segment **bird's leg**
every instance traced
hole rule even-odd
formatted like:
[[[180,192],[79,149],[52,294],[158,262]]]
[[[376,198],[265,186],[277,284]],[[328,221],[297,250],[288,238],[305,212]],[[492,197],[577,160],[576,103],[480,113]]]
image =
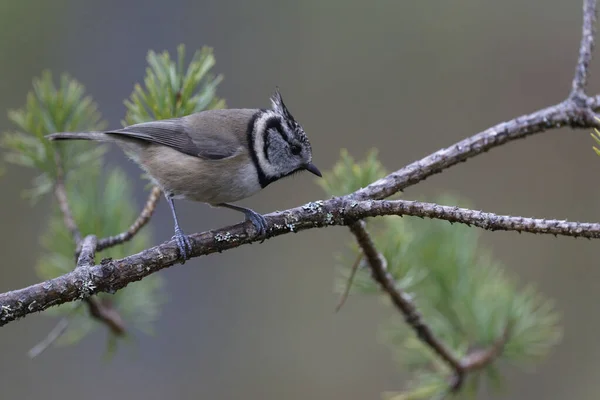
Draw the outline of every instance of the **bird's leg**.
[[[190,253],[192,249],[190,238],[186,235],[183,232],[179,226],[178,219],[176,213],[172,194],[164,194],[170,207],[174,221],[175,235],[171,238],[176,240],[180,253],[180,257],[183,259],[182,264],[183,263],[190,258]]]
[[[260,214],[256,212],[251,209],[230,204],[226,203],[221,203],[216,206],[227,208],[241,212],[245,214],[245,219],[251,221],[254,226],[257,230],[258,236],[262,238],[261,243],[266,239],[266,237],[268,226],[265,218]]]

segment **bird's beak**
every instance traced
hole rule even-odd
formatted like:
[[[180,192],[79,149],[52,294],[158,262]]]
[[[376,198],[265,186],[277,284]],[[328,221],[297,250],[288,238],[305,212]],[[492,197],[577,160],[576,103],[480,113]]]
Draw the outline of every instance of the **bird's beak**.
[[[313,164],[312,163],[308,163],[305,168],[306,170],[319,177],[322,177],[322,175],[318,168]]]

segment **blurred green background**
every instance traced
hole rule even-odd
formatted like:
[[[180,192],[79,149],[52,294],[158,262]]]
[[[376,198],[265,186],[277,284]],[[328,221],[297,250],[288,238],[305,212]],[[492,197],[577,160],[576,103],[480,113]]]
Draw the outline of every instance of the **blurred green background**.
[[[315,163],[322,169],[331,168],[343,146],[360,159],[370,147],[378,147],[386,168],[393,170],[496,123],[562,100],[568,94],[581,31],[581,1],[527,0],[441,2],[432,0],[406,1],[309,0],[293,2],[233,0],[217,2],[183,1],[0,0],[0,131],[10,129],[4,110],[23,106],[32,78],[45,69],[70,73],[87,87],[113,128],[119,126],[125,112],[123,101],[143,77],[148,49],[175,51],[176,44],[186,43],[189,53],[205,44],[215,48],[216,71],[226,75],[218,93],[233,107],[265,107],[276,84],[280,87],[287,104],[312,140]],[[26,351],[46,335],[56,321],[35,314],[0,330],[0,387],[5,398],[103,398],[188,399],[374,399],[387,390],[402,390],[406,379],[378,337],[379,325],[390,316],[377,299],[353,296],[339,314],[333,312],[338,297],[332,292],[334,253],[341,250],[349,234],[343,227],[291,235],[217,255],[200,258],[162,272],[170,298],[157,325],[155,338],[138,334],[135,344],[122,348],[111,362],[104,362],[105,332],[99,331],[72,348],[52,348],[31,362]],[[510,144],[433,177],[404,193],[406,198],[452,192],[467,198],[479,208],[499,213],[599,221],[600,188],[595,179],[600,167],[589,132],[561,129]],[[562,343],[543,364],[525,374],[507,366],[509,398],[596,399],[598,393],[600,350],[597,339],[600,317],[594,310],[600,298],[600,275],[594,254],[595,242],[509,233],[483,233],[483,240],[522,282],[537,282],[543,293],[556,299],[566,328]],[[0,238],[3,262],[0,271],[0,292],[37,282],[33,267],[39,254],[38,237],[50,210],[50,197],[33,208],[20,197],[34,173],[11,166],[0,182]],[[323,196],[311,177],[304,174],[272,185],[243,204],[262,212],[291,207]],[[239,214],[181,201],[179,210],[185,231],[192,233],[238,222]],[[172,237],[172,222],[164,200],[150,224],[156,244]],[[124,166],[135,183],[140,208],[146,197],[139,170],[114,148],[108,161]],[[592,63],[592,94],[600,91],[595,72],[600,61]]]

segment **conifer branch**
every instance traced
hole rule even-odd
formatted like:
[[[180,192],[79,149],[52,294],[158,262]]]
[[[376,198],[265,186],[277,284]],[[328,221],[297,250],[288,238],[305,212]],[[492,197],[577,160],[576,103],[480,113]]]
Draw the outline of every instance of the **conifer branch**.
[[[80,250],[77,261],[76,268],[89,268],[95,264],[95,256],[97,244],[97,239],[95,235],[87,235],[83,240],[80,245]]]
[[[449,367],[453,372],[449,388],[452,393],[460,390],[468,373],[485,368],[498,358],[510,337],[510,324],[507,325],[502,334],[492,345],[487,348],[474,350],[461,359],[455,356],[448,346],[441,341],[421,316],[413,299],[399,288],[391,274],[388,272],[385,258],[377,250],[363,221],[359,221],[349,226],[357,241],[371,271],[371,275],[383,291],[387,293],[392,303],[404,317],[405,321],[414,331],[418,338],[433,350]]]
[[[366,259],[371,270],[371,276],[379,285],[382,290],[387,293],[391,301],[404,317],[405,321],[415,332],[418,338],[429,346],[454,372],[455,376],[452,382],[451,390],[455,391],[459,390],[463,383],[465,371],[461,362],[446,345],[440,339],[436,337],[432,330],[425,322],[418,311],[414,302],[409,295],[405,293],[397,286],[396,282],[392,276],[387,270],[386,260],[377,250],[374,243],[367,230],[363,221],[359,221],[350,225],[349,228],[354,235]]]

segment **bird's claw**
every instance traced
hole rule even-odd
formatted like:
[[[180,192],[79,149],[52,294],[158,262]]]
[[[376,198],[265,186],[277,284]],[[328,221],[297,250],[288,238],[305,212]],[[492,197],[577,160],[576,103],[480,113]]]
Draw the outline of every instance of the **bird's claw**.
[[[190,254],[192,250],[192,246],[190,238],[186,235],[180,230],[176,230],[175,235],[171,238],[176,241],[179,249],[181,260],[182,258],[182,264],[190,258]]]
[[[266,219],[262,215],[251,210],[247,210],[245,214],[247,220],[251,221],[253,225],[257,231],[257,235],[262,239],[260,243],[264,242],[267,236],[268,225]]]

